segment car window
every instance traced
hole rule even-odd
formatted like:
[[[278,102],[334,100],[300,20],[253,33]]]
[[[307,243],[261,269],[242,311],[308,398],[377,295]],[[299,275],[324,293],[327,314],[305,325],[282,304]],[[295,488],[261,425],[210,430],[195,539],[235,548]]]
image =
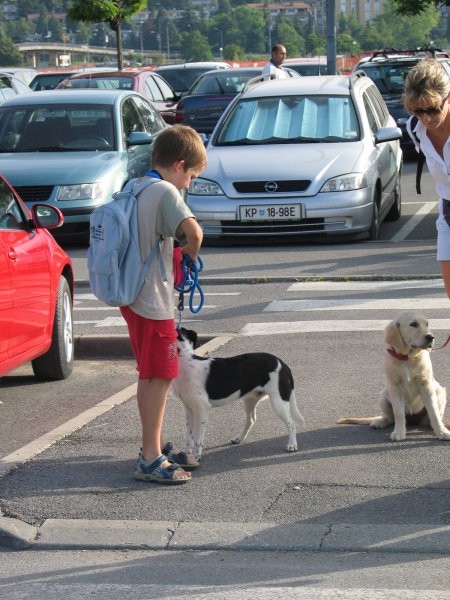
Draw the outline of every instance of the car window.
[[[4,108],[0,113],[0,152],[33,152],[70,151],[94,151],[114,149],[115,145],[113,134],[113,119],[111,107],[107,105],[77,104],[68,104],[63,106],[59,105],[36,106],[25,108]]]
[[[164,121],[158,112],[154,109],[142,98],[136,95],[133,99],[133,101],[137,107],[144,124],[145,130],[149,133],[154,134],[165,128],[166,126]]]
[[[391,94],[400,94],[402,93],[406,76],[411,69],[418,61],[398,64],[375,64],[371,65],[365,64],[361,66],[361,69],[372,79],[382,95]]]
[[[153,81],[157,84],[161,91],[163,99],[167,101],[168,100],[173,100],[174,98],[174,92],[171,88],[162,77],[158,77],[155,73],[152,78]]]
[[[370,127],[373,133],[377,132],[379,128],[379,124],[376,117],[374,110],[368,98],[366,93],[363,93],[363,99],[364,107]]]
[[[371,86],[367,88],[367,93],[370,99],[376,113],[377,113],[379,122],[381,126],[386,126],[389,116],[386,106],[381,95],[376,86],[371,85]]]
[[[242,99],[229,114],[218,134],[216,144],[221,145],[243,143],[247,144],[258,143],[287,143],[331,141],[353,141],[359,139],[359,129],[353,103],[349,96],[286,96],[281,98],[272,98],[268,97],[253,99]]]
[[[25,221],[17,200],[14,195],[4,181],[0,179],[0,230],[25,229]]]
[[[122,116],[124,138],[127,139],[132,132],[139,131],[143,131],[144,127],[143,123],[140,118],[139,113],[135,104],[131,98],[127,98],[123,103],[121,112]]]
[[[163,101],[164,99],[161,91],[151,76],[147,77],[145,83],[148,95],[148,97],[154,100],[155,101]]]

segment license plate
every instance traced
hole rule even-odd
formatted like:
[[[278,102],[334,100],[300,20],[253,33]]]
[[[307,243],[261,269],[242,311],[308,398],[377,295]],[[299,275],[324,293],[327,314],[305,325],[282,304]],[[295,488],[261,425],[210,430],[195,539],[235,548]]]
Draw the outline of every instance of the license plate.
[[[239,206],[239,217],[241,221],[268,221],[291,220],[299,220],[303,218],[303,204],[289,204],[283,205],[277,204],[275,205],[262,205],[250,206],[252,205]]]

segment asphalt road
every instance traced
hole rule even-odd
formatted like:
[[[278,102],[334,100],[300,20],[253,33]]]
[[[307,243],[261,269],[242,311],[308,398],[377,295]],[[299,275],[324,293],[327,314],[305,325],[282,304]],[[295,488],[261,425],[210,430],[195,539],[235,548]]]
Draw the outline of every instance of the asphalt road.
[[[182,315],[204,338],[222,336],[211,352],[223,357],[253,350],[268,350],[284,358],[293,370],[299,406],[307,424],[298,434],[299,453],[285,454],[286,432],[267,402],[258,407],[258,419],[246,443],[235,447],[228,442],[241,427],[243,415],[238,402],[212,411],[209,419],[203,463],[190,484],[171,489],[132,480],[133,462],[139,446],[139,422],[134,396],[134,362],[106,357],[113,338],[105,339],[103,358],[80,360],[70,382],[36,386],[24,368],[1,380],[2,411],[11,417],[0,425],[2,439],[11,440],[32,406],[25,438],[2,443],[0,494],[3,513],[0,541],[8,548],[32,546],[32,553],[4,553],[6,569],[0,579],[9,597],[78,598],[90,593],[120,598],[174,598],[180,593],[187,598],[269,598],[277,593],[296,598],[443,598],[447,591],[450,543],[448,459],[450,444],[435,440],[429,430],[410,430],[406,442],[391,443],[388,431],[372,431],[366,426],[338,426],[335,420],[343,415],[376,415],[379,395],[384,384],[382,361],[383,326],[405,306],[419,307],[429,318],[440,343],[449,332],[448,303],[438,276],[433,236],[424,232],[433,217],[425,211],[412,231],[402,240],[392,239],[411,221],[406,218],[388,240],[375,243],[326,244],[250,247],[204,248],[206,305],[200,316]],[[81,297],[90,291],[80,284],[75,311],[77,321],[91,321],[80,336],[124,333],[120,324],[104,326],[94,301]],[[184,443],[184,419],[180,402],[170,396],[165,429],[178,448]],[[448,349],[432,353],[436,379],[447,384]],[[415,216],[433,198],[425,200],[412,196],[404,204]],[[73,249],[78,282],[83,282],[84,248]],[[64,430],[64,410],[76,418]],[[36,435],[32,437],[33,411],[36,417]],[[16,459],[24,462],[8,474]],[[88,408],[103,400],[97,412]],[[328,281],[303,281],[317,276]]]

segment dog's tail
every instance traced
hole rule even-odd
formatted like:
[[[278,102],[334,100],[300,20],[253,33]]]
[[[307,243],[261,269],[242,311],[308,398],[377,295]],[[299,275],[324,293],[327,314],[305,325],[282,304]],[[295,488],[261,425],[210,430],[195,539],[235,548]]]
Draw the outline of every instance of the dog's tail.
[[[370,423],[376,419],[378,417],[369,417],[357,418],[349,417],[345,417],[337,420],[338,425],[339,424],[357,424]]]
[[[297,405],[296,400],[295,393],[293,389],[289,400],[289,404],[290,414],[293,420],[297,422],[300,425],[304,427],[305,425],[305,421],[303,416],[300,412]]]

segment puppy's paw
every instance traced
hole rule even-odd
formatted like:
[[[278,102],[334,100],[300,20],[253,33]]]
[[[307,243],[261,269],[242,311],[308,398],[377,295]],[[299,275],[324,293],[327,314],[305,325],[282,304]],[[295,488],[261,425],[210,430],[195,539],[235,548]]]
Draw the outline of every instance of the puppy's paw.
[[[295,444],[296,445],[292,445],[288,444],[286,448],[286,452],[294,452],[298,450],[298,446]]]
[[[437,435],[437,438],[441,440],[445,440],[450,441],[450,431],[448,430],[442,430],[444,431],[440,431]]]
[[[391,434],[390,437],[391,440],[395,442],[398,441],[402,441],[406,439],[406,431],[405,433],[394,430]]]

